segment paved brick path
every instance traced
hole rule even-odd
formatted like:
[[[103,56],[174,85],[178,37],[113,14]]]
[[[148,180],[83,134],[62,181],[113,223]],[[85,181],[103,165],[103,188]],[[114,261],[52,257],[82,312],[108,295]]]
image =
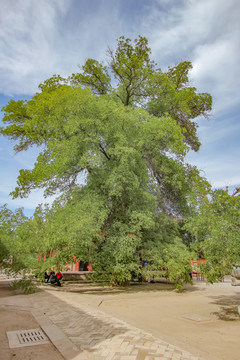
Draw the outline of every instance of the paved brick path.
[[[161,360],[167,359],[178,360],[198,360],[203,358],[195,356],[187,352],[154,337],[150,334],[129,325],[109,315],[85,305],[76,302],[76,296],[71,298],[71,294],[55,291],[47,291],[31,296],[32,307],[36,310],[41,317],[41,313],[48,317],[54,325],[58,327],[75,346],[74,350],[76,355],[72,355],[73,352],[63,351],[62,353],[65,358],[70,360]],[[60,342],[63,344],[64,340]]]

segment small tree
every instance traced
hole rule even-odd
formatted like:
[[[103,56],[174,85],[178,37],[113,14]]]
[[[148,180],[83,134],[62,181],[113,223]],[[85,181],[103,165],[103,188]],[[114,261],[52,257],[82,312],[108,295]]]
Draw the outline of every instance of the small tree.
[[[23,213],[22,208],[18,209],[14,212],[10,210],[5,205],[0,208],[0,246],[1,250],[0,255],[0,259],[1,267],[6,269],[6,270],[15,274],[22,270],[30,270],[36,259],[32,255],[32,250],[34,246],[29,237],[29,220]]]
[[[223,278],[224,274],[229,274],[232,264],[236,264],[240,263],[240,198],[230,196],[226,190],[216,190],[211,192],[210,196],[206,196],[206,195],[199,199],[199,203],[197,207],[195,207],[191,218],[190,216],[186,222],[186,229],[190,231],[195,237],[195,242],[192,244],[196,251],[202,250],[201,251],[206,260],[206,264],[202,269],[210,283]]]

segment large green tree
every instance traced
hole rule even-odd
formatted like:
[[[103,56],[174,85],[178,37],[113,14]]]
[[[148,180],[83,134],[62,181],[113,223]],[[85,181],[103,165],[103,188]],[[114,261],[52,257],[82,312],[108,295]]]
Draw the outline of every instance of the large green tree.
[[[54,259],[59,262],[78,256],[87,259],[91,247],[91,258],[95,271],[104,272],[114,283],[122,283],[131,278],[133,273],[139,272],[139,251],[148,257],[150,269],[168,268],[170,277],[178,282],[182,278],[188,280],[189,266],[189,255],[180,237],[174,216],[186,216],[189,211],[188,200],[199,179],[198,171],[185,162],[185,155],[190,149],[197,150],[200,144],[196,134],[197,126],[193,119],[201,115],[206,117],[211,108],[211,96],[207,94],[198,94],[195,88],[189,86],[188,74],[191,67],[190,62],[183,62],[165,72],[161,71],[151,59],[147,40],[141,36],[133,42],[121,36],[115,51],[108,49],[110,59],[108,67],[92,59],[88,59],[78,74],[74,74],[67,79],[55,75],[39,86],[40,90],[30,101],[10,101],[4,108],[3,122],[8,125],[1,128],[1,133],[16,141],[15,151],[19,152],[37,145],[41,150],[32,170],[20,170],[16,189],[12,193],[13,197],[26,197],[33,189],[44,188],[45,195],[60,194],[51,209],[43,214],[44,219],[41,224],[41,249],[46,252],[53,248],[57,250]],[[115,79],[111,85],[111,71]]]

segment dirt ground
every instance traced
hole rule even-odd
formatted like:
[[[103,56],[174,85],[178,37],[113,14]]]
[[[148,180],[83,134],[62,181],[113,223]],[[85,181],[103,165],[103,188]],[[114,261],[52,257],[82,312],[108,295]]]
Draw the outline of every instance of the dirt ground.
[[[240,318],[238,312],[238,306],[240,302],[240,286],[233,287],[229,277],[224,282],[208,286],[205,282],[196,281],[194,286],[187,286],[183,293],[177,293],[171,285],[159,283],[152,284],[136,285],[129,288],[119,289],[96,287],[89,285],[71,284],[64,283],[61,288],[52,288],[52,295],[58,291],[64,292],[66,304],[70,297],[74,297],[75,301],[97,308],[102,311],[112,315],[157,337],[192,353],[196,355],[201,355],[207,360],[240,360]],[[0,360],[16,359],[21,360],[62,360],[61,356],[52,345],[25,347],[18,349],[9,349],[6,331],[39,327],[30,312],[17,310],[5,307],[0,309]],[[14,296],[12,289],[0,288],[0,296]]]

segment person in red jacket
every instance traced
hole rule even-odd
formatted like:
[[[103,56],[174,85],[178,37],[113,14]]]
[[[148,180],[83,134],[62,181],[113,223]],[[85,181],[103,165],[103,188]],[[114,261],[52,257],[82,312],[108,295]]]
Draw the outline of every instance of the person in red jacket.
[[[62,273],[59,271],[56,275],[58,280],[61,280],[63,277]]]
[[[61,277],[62,275],[61,273],[55,274],[54,270],[53,272],[52,270],[50,277],[50,283],[54,285],[54,284],[58,284],[56,285],[61,286],[60,278],[63,278]]]

